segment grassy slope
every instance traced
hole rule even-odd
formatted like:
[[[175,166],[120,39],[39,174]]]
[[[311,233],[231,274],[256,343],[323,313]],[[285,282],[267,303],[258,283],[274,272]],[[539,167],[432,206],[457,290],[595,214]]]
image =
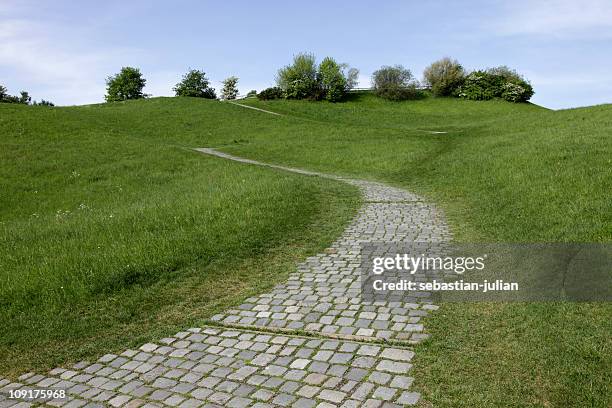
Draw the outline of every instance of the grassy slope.
[[[353,188],[337,183],[233,163],[181,148],[227,142],[251,125],[265,124],[270,118],[214,102],[178,99],[72,108],[27,107],[0,105],[0,325],[0,374],[15,374],[30,369],[42,369],[162,337],[197,322],[283,278],[297,260],[333,241],[356,208],[357,193]]]
[[[441,204],[449,216],[457,238],[464,241],[610,241],[610,120],[612,107],[606,106],[555,112],[528,105],[434,99],[403,103],[389,103],[365,95],[343,104],[274,101],[255,105],[290,114],[281,118],[236,107],[184,99],[157,99],[125,104],[52,110],[48,115],[73,115],[73,124],[64,117],[16,125],[13,120],[11,135],[53,132],[59,143],[70,126],[77,127],[73,137],[96,128],[103,137],[91,137],[94,144],[102,138],[117,137],[123,144],[128,137],[137,147],[128,160],[141,156],[146,146],[215,146],[253,158],[381,180],[418,191]],[[447,305],[427,322],[434,339],[420,347],[416,364],[418,386],[436,406],[609,406],[606,388],[610,381],[610,308],[606,305],[520,305],[480,304],[476,305]],[[200,307],[170,300],[150,320],[146,311],[136,320],[128,312],[122,323],[128,332],[111,336],[112,329],[100,329],[110,340],[98,344],[115,346],[130,337],[145,327],[150,335],[162,331],[158,318],[178,322],[177,315],[190,311],[194,317],[207,313],[219,303],[204,301]],[[272,276],[273,265],[287,264],[282,257],[295,254],[282,245],[277,257],[262,256],[263,279]],[[147,288],[150,297],[135,298],[131,313],[136,313],[143,302],[145,311],[157,308],[156,291]],[[197,283],[192,286],[174,285],[183,296],[206,293]],[[170,285],[162,280],[155,287],[171,299]],[[336,232],[341,221],[332,213],[321,219],[321,223],[334,221]],[[208,290],[225,288],[212,278]],[[423,129],[450,131],[440,135],[425,133]],[[311,222],[327,214],[320,212],[311,216]],[[93,309],[73,316],[92,316]],[[320,207],[333,194],[316,201]],[[115,296],[107,302],[128,302]],[[245,276],[254,268],[241,267]],[[95,156],[87,156],[85,162],[95,161]],[[7,126],[2,115],[0,130]],[[100,305],[105,311],[117,306]],[[9,139],[5,145],[22,143]],[[13,208],[25,200],[14,200]],[[223,270],[208,266],[204,270]],[[117,155],[114,150],[104,157]]]
[[[354,101],[340,104],[313,103],[297,101],[249,102],[261,107],[288,114],[295,124],[291,132],[282,131],[263,140],[257,139],[231,147],[230,150],[269,160],[385,180],[391,183],[407,186],[443,203],[451,217],[458,216],[455,227],[469,231],[456,231],[459,239],[493,239],[507,241],[604,241],[610,239],[611,207],[608,192],[611,186],[610,132],[612,128],[612,105],[556,112],[531,105],[500,102],[476,102],[442,98],[400,103],[388,102],[363,94]],[[426,129],[450,132],[446,134],[429,134]]]
[[[514,105],[502,102],[473,102],[448,99],[431,99],[402,103],[389,103],[364,94],[346,103],[332,104],[291,101],[248,102],[260,107],[287,114],[281,121],[294,121],[293,132],[230,147],[231,151],[259,159],[379,179],[414,190],[436,201],[446,210],[457,240],[500,242],[610,242],[612,237],[612,162],[612,105],[553,112],[533,105]],[[448,407],[503,406],[610,406],[610,340],[612,309],[607,304],[448,304],[427,322],[433,339],[420,347],[415,363],[417,384],[434,406]],[[445,134],[430,134],[422,130],[449,131]]]

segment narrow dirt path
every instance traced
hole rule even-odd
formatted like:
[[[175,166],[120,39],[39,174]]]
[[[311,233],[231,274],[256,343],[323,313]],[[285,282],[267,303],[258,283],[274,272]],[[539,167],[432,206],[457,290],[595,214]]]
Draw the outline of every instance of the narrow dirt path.
[[[411,390],[410,362],[415,353],[406,347],[427,337],[421,318],[436,308],[425,295],[396,302],[365,302],[361,300],[359,272],[361,244],[373,243],[448,242],[450,235],[441,212],[412,193],[379,183],[357,180],[249,160],[206,148],[199,148],[199,152],[249,164],[265,166],[305,175],[331,178],[355,185],[361,190],[364,203],[355,218],[329,249],[300,263],[286,282],[278,285],[270,292],[248,299],[240,306],[212,318],[219,326],[191,328],[153,344],[145,344],[140,349],[105,355],[95,363],[81,362],[69,368],[57,368],[45,375],[25,373],[16,384],[0,378],[0,388],[5,391],[18,388],[51,388],[65,390],[67,397],[45,402],[50,406],[81,407],[113,406],[138,407],[281,407],[392,407],[411,406],[418,403],[421,395]],[[0,396],[0,406],[27,407],[26,403]]]

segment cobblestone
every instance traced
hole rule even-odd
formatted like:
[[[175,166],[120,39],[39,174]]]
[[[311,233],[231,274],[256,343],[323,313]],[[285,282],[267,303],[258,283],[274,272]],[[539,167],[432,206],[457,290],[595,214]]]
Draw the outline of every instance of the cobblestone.
[[[361,244],[371,242],[446,242],[450,236],[442,215],[437,209],[411,193],[374,182],[343,179],[318,173],[278,166],[269,166],[304,174],[338,179],[357,186],[363,194],[364,205],[339,239],[327,250],[300,263],[285,283],[278,285],[270,292],[246,299],[244,303],[211,319],[226,327],[189,328],[173,336],[116,354],[106,354],[94,363],[80,362],[68,368],[56,368],[46,376],[28,373],[19,378],[29,386],[62,387],[67,389],[68,399],[53,401],[52,406],[73,407],[152,407],[175,406],[186,408],[197,407],[264,407],[287,406],[307,408],[316,407],[381,407],[410,406],[418,403],[421,395],[410,390],[414,379],[409,375],[414,352],[404,347],[427,338],[421,319],[438,308],[424,296],[400,302],[361,302],[359,262]],[[254,164],[260,163],[227,155],[208,149],[198,149],[202,152]],[[16,385],[0,377],[0,391],[5,391]],[[8,400],[0,393],[0,406],[23,406]],[[368,343],[373,340],[393,340],[397,346]],[[322,339],[293,334],[304,333],[334,338]]]
[[[228,344],[224,347],[210,344],[217,342],[215,338],[231,338],[236,331],[222,328],[206,327],[201,337],[188,346],[200,349],[202,354],[196,361],[208,360],[211,369],[204,373],[187,372],[179,378],[176,371],[170,367],[190,361],[185,357],[177,358],[166,356],[154,363],[148,363],[157,356],[154,351],[140,364],[130,364],[138,355],[134,355],[121,366],[132,367],[124,370],[129,374],[115,380],[102,376],[93,377],[80,375],[93,364],[77,369],[71,368],[74,373],[68,399],[53,406],[78,406],[81,401],[93,401],[111,406],[144,406],[150,402],[158,406],[171,406],[192,407],[216,404],[220,406],[241,407],[253,406],[257,401],[278,406],[312,407],[322,404],[364,406],[365,400],[388,401],[399,404],[399,400],[410,402],[418,397],[416,393],[406,393],[413,380],[408,375],[411,365],[399,361],[387,360],[382,357],[404,357],[404,349],[372,345],[368,348],[349,340],[320,341],[297,336],[265,335],[253,342],[267,345],[266,349],[255,353],[253,359],[244,359],[235,354],[231,357],[217,358],[226,351],[235,350],[238,343]],[[300,357],[306,350],[308,355],[326,352],[343,357],[332,365],[328,363],[313,361]],[[54,375],[29,377],[33,385],[56,383],[65,371],[53,371]],[[368,367],[358,368],[353,365],[355,360],[365,358],[356,352],[361,349],[376,356],[368,356],[372,363]],[[104,357],[94,364],[98,373],[112,366],[114,360]],[[387,372],[385,362],[393,365],[396,375]],[[273,348],[279,344],[291,343],[298,344],[287,348]],[[147,364],[149,371],[141,372],[142,364]],[[355,350],[351,353],[343,353],[335,350]],[[248,331],[239,331],[238,334],[255,334]],[[252,364],[256,360],[261,361],[263,365]],[[77,386],[87,386],[86,390]]]
[[[362,191],[365,203],[354,220],[347,228],[342,236],[325,252],[309,258],[297,266],[295,273],[291,274],[287,282],[276,286],[271,292],[247,299],[242,305],[212,317],[212,321],[244,327],[259,327],[295,330],[338,336],[342,338],[381,339],[416,343],[426,338],[420,319],[438,307],[430,303],[426,292],[422,296],[404,299],[400,302],[378,302],[371,304],[361,303],[359,259],[362,244],[373,242],[408,243],[417,242],[447,242],[451,237],[440,212],[413,194],[377,183],[354,180],[344,180],[359,187]]]

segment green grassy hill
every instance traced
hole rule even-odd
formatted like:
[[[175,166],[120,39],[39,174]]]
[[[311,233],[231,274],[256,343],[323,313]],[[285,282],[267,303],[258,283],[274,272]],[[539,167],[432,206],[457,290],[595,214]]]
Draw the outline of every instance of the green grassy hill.
[[[30,107],[0,104],[0,328],[0,374],[17,374],[32,369],[44,369],[167,336],[196,323],[283,279],[299,260],[328,246],[340,233],[358,206],[358,192],[345,184],[263,169],[202,155],[189,149],[232,137],[234,130],[259,123],[260,116],[225,104],[188,99],[166,99],[123,104],[62,108]]]
[[[184,148],[206,146],[264,161],[383,181],[421,193],[445,210],[458,241],[513,242],[610,242],[612,237],[612,105],[551,112],[535,105],[434,98],[398,103],[384,101],[367,94],[355,94],[345,103],[249,100],[244,103],[283,114],[276,116],[219,102],[179,98],[160,98],[124,103],[66,108],[0,106],[0,239],[1,325],[6,328],[0,336],[0,353],[10,356],[0,370],[14,373],[18,368],[41,367],[145,339],[203,317],[272,281],[277,272],[289,270],[295,260],[333,240],[356,208],[355,191],[337,183],[259,169],[197,155]],[[433,339],[419,347],[415,364],[418,387],[435,406],[609,406],[611,308],[604,304],[447,304],[426,323]],[[242,283],[237,294],[226,283]],[[66,341],[74,345],[72,352],[63,350]]]
[[[554,242],[609,241],[611,237],[612,205],[609,193],[612,189],[611,143],[612,131],[612,104],[554,112],[531,104],[513,104],[500,101],[478,102],[446,98],[432,98],[402,103],[387,102],[368,94],[357,94],[347,103],[334,104],[297,101],[248,101],[252,105],[285,114],[295,125],[291,132],[275,134],[263,140],[255,137],[229,150],[265,160],[383,180],[415,190],[442,204],[453,220],[457,238],[462,240],[529,241]]]
[[[281,121],[294,121],[292,133],[279,133],[264,140],[254,138],[243,144],[227,147],[229,151],[258,159],[381,180],[413,190],[433,200],[445,210],[457,240],[467,242],[612,242],[612,104],[553,112],[530,104],[511,104],[499,101],[477,102],[444,98],[398,103],[384,101],[369,94],[357,94],[349,102],[338,104],[313,103],[300,101],[248,101],[250,105],[288,115]],[[418,347],[415,378],[428,400],[438,407],[530,406],[537,407],[609,407],[612,401],[609,385],[612,381],[612,309],[609,304],[544,303],[546,304],[446,304],[426,323],[433,339]]]

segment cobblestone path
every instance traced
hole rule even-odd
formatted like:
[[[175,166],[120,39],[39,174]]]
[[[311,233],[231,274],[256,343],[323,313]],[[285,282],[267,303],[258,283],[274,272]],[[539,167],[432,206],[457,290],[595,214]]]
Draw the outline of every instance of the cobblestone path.
[[[357,186],[362,192],[364,204],[340,238],[327,251],[302,261],[286,283],[278,285],[269,293],[248,299],[241,305],[211,319],[221,326],[192,328],[153,344],[145,344],[138,350],[127,350],[118,355],[108,354],[93,363],[81,362],[67,369],[57,367],[46,375],[24,374],[16,384],[0,377],[0,407],[26,407],[33,403],[8,399],[5,394],[10,388],[51,388],[67,390],[67,399],[47,400],[43,405],[68,407],[95,406],[155,407],[168,406],[191,407],[396,407],[416,405],[421,395],[411,390],[410,362],[414,354],[408,346],[427,337],[421,319],[437,307],[430,302],[426,293],[398,302],[362,302],[360,296],[360,244],[371,242],[448,242],[451,236],[441,213],[414,194],[375,182],[346,179],[330,175],[261,163],[202,148],[200,152],[251,164],[262,165],[302,174],[337,179]]]

